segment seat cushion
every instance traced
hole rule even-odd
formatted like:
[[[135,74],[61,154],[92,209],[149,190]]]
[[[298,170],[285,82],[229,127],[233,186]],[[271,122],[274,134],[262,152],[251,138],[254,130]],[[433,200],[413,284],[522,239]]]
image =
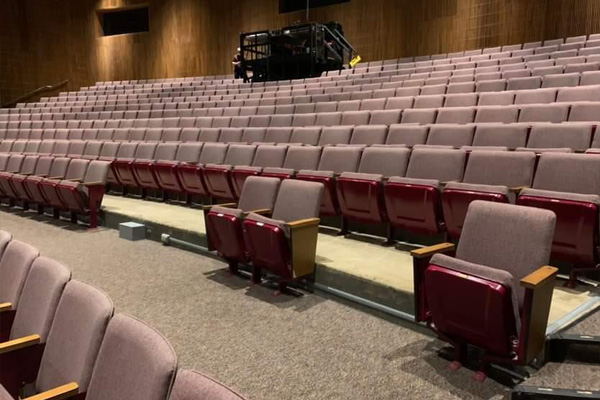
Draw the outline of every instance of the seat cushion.
[[[0,400],[13,400],[13,399],[3,386],[0,383]]]
[[[474,191],[479,192],[501,194],[506,196],[509,200],[509,202],[514,203],[515,201],[515,197],[506,186],[497,185],[474,184],[459,182],[450,182],[446,185],[445,189],[451,189],[469,191]]]
[[[513,307],[513,311],[517,327],[517,332],[520,332],[520,319],[518,295],[518,283],[513,276],[509,272],[502,270],[464,261],[459,259],[442,254],[435,254],[432,258],[430,264],[434,264],[440,266],[456,271],[488,280],[498,283],[510,290]]]
[[[231,216],[238,218],[241,218],[243,214],[242,210],[237,208],[231,208],[218,206],[215,206],[211,207],[210,212],[220,214]]]
[[[254,221],[258,223],[268,224],[276,226],[281,229],[286,237],[290,238],[291,233],[291,229],[286,223],[286,222],[282,220],[278,220],[263,216],[259,214],[253,213],[252,212],[247,215],[246,220]]]
[[[425,186],[435,187],[439,190],[441,186],[439,180],[429,179],[406,178],[404,177],[392,177],[387,181],[390,183],[397,183],[414,185]]]
[[[358,173],[350,172],[345,172],[340,175],[340,178],[355,179],[357,180],[372,181],[378,182],[382,180],[383,176],[379,174]]]
[[[528,188],[521,191],[519,195],[526,196],[531,196],[547,198],[580,202],[587,203],[591,203],[600,206],[600,196],[596,195],[573,193],[553,191]],[[599,217],[600,220],[600,214]],[[599,224],[600,227],[600,221]]]

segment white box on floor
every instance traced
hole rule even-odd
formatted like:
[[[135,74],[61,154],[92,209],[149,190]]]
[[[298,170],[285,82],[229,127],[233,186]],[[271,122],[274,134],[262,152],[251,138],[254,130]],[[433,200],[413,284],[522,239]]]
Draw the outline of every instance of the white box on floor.
[[[139,223],[133,222],[128,222],[124,223],[119,223],[119,237],[127,240],[134,241],[145,239],[146,233],[146,229],[145,225]]]

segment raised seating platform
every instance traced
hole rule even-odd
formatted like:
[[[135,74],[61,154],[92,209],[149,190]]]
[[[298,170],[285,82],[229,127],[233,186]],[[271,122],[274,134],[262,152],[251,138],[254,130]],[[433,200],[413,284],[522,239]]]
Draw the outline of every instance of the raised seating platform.
[[[404,246],[404,250],[381,246],[381,238],[365,235],[353,234],[349,239],[336,235],[337,231],[321,226],[317,249],[317,264],[315,281],[317,289],[333,289],[332,293],[357,301],[353,296],[366,300],[366,306],[370,302],[377,303],[397,312],[395,316],[401,316],[410,320],[413,314],[413,272],[412,259],[408,251],[417,247]],[[203,247],[207,246],[203,210],[175,205],[107,195],[104,199],[105,226],[117,230],[119,222],[134,221],[147,225],[149,239],[160,242],[163,234]],[[583,318],[600,306],[600,289],[592,286],[580,285],[573,289],[564,287],[564,281],[559,280],[554,290],[547,334],[552,334]]]

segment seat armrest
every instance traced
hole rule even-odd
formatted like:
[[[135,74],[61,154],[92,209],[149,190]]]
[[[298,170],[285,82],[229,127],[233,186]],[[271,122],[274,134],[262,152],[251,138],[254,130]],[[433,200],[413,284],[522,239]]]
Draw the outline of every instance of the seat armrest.
[[[23,400],[61,400],[70,398],[79,393],[79,389],[78,384],[74,382],[46,391],[30,397]]]
[[[0,303],[0,312],[7,311],[12,309],[12,303],[7,302],[5,303]]]
[[[202,206],[202,209],[205,211],[210,211],[210,210],[213,206],[217,206],[227,208],[237,208],[237,203],[222,203],[224,204],[206,205]]]
[[[74,182],[79,182],[80,184],[81,180],[82,179],[78,179],[74,178],[72,179],[66,179],[67,181]]]
[[[0,344],[0,354],[4,354],[13,351],[28,347],[39,344],[41,339],[39,335],[35,334],[37,335],[32,335],[1,343]]]
[[[518,186],[516,187],[511,187],[510,186],[509,191],[513,193],[518,194],[523,190],[529,188],[529,186]]]
[[[82,183],[83,185],[87,187],[96,186],[102,186],[106,185],[102,182],[98,181],[99,182],[86,182]]]
[[[306,219],[294,221],[287,223],[288,226],[293,229],[311,226],[318,225],[321,219],[317,218],[309,218],[307,219]]]
[[[520,280],[520,285],[526,288],[534,289],[543,285],[549,282],[553,281],[553,277],[557,274],[558,270],[557,268],[550,266],[543,266]]]
[[[56,177],[52,177],[46,178],[49,180],[61,180],[65,177],[57,176]]]
[[[7,171],[7,173],[12,174],[16,174],[20,172],[18,171],[12,170],[14,171]]]
[[[443,253],[450,252],[455,250],[455,245],[452,243],[442,243],[439,244],[422,248],[411,251],[411,256],[415,258],[423,258],[430,257],[437,253]]]
[[[546,338],[546,330],[549,317],[556,277],[559,269],[549,266],[544,266],[521,279],[520,283],[525,289],[525,294],[521,316],[521,330],[520,334],[518,355],[520,360],[523,365],[529,365],[543,350]]]

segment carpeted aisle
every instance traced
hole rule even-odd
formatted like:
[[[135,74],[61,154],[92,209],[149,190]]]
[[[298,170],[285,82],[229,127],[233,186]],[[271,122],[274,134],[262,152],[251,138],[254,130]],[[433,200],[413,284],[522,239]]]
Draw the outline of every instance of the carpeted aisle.
[[[37,246],[43,254],[61,261],[73,270],[74,277],[102,288],[113,298],[118,312],[130,313],[146,321],[161,331],[172,343],[179,355],[181,366],[199,369],[229,384],[252,399],[505,399],[510,390],[489,379],[482,385],[471,380],[472,372],[464,368],[456,373],[446,370],[448,362],[437,356],[436,350],[444,345],[420,331],[387,321],[343,304],[316,295],[272,297],[273,289],[260,286],[250,286],[247,280],[226,275],[225,263],[149,241],[131,242],[119,239],[115,230],[88,231],[66,222],[57,223],[29,214],[12,215],[3,208],[0,212],[0,228],[12,232],[15,237]]]

